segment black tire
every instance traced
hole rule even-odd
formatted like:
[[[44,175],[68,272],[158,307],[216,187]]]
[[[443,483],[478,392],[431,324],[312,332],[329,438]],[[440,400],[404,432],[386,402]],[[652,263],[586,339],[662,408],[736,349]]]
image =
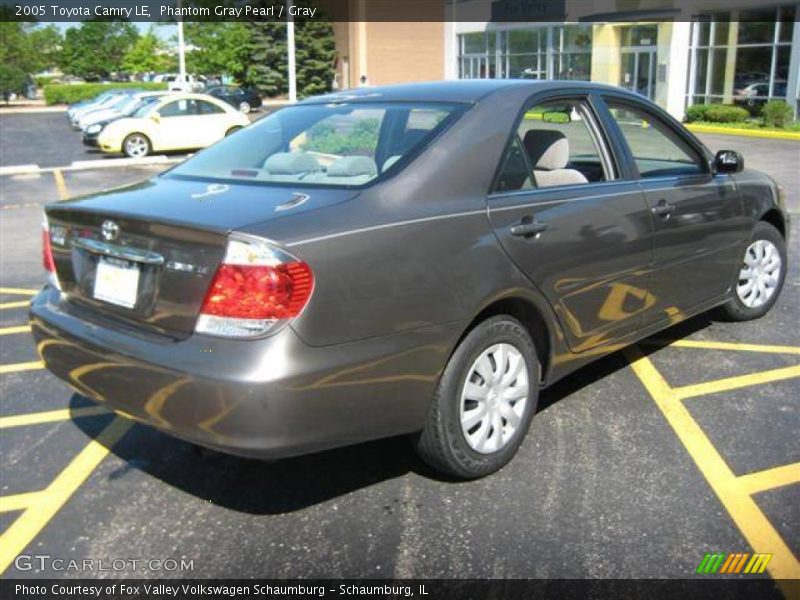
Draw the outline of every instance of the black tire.
[[[242,127],[238,126],[234,126],[227,131],[225,135],[227,137],[233,134],[242,129]]]
[[[732,284],[731,295],[727,303],[720,307],[719,314],[724,320],[739,321],[746,321],[760,318],[770,310],[777,300],[784,284],[787,268],[787,255],[785,241],[780,232],[772,225],[763,221],[759,221],[754,228],[747,248],[759,240],[764,240],[771,243],[777,248],[781,260],[780,271],[778,277],[778,282],[773,293],[765,303],[756,307],[748,307],[742,300],[737,292],[739,282],[740,273],[738,265]],[[741,257],[740,264],[744,264],[744,256]]]
[[[136,132],[129,135],[123,140],[122,147],[122,152],[130,158],[143,158],[151,154],[152,150],[152,145],[149,139],[146,135]],[[131,148],[129,142],[135,139],[140,140],[143,145],[136,145],[143,148],[143,153],[134,153]]]
[[[538,398],[539,362],[535,347],[530,335],[519,321],[508,315],[499,315],[490,318],[476,326],[461,342],[451,357],[444,371],[434,396],[424,429],[414,439],[415,448],[422,459],[437,470],[460,479],[472,479],[482,477],[499,470],[512,459],[525,436],[535,411]],[[473,364],[486,349],[497,343],[509,343],[518,350],[525,360],[527,369],[529,389],[527,400],[519,425],[505,445],[498,450],[488,454],[479,453],[470,446],[462,430],[460,416],[461,393]]]

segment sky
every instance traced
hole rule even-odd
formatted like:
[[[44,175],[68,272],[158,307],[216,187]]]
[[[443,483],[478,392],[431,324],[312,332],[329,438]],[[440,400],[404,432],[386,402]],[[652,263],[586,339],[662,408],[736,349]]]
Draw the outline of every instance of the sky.
[[[154,30],[157,36],[166,41],[169,41],[173,36],[177,35],[175,24],[168,24],[163,26],[154,27]],[[140,33],[146,33],[156,24],[149,22],[133,22],[133,25],[136,26]],[[58,22],[54,24],[63,32],[70,28],[80,26],[80,22]]]

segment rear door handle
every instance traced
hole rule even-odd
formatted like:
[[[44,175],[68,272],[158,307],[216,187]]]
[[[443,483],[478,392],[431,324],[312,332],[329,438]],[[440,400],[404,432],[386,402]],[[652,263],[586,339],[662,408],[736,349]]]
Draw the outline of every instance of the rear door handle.
[[[531,237],[539,234],[545,231],[548,226],[546,222],[535,221],[527,222],[523,221],[523,222],[512,227],[510,230],[511,235],[521,237]]]
[[[657,205],[651,208],[652,213],[658,216],[667,217],[674,213],[675,209],[675,205],[667,202],[665,199],[660,199]]]

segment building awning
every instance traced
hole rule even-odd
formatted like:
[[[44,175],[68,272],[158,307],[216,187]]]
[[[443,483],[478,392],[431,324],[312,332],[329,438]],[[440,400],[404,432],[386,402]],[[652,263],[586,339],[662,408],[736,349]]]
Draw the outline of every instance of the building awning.
[[[680,9],[669,8],[671,9],[652,9],[625,11],[618,11],[602,13],[596,13],[579,17],[578,22],[636,22],[659,21],[672,20],[681,14]]]

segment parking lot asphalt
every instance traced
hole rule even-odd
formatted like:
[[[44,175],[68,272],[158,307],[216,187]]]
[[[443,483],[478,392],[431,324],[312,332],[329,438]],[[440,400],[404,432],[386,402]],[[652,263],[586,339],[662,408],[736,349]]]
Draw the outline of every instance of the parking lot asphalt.
[[[787,189],[794,218],[789,271],[783,295],[767,318],[736,325],[703,315],[585,368],[545,392],[537,415],[516,459],[498,474],[476,482],[456,483],[440,478],[416,458],[403,437],[272,463],[242,459],[204,451],[112,414],[76,395],[42,369],[27,329],[26,304],[43,279],[39,246],[40,207],[44,202],[147,178],[163,166],[64,172],[61,185],[52,173],[0,177],[0,572],[5,577],[250,577],[693,578],[706,552],[772,553],[766,576],[800,578],[797,557],[800,552],[800,302],[800,172],[800,143],[703,136],[710,149],[740,149],[749,165],[769,172]],[[124,562],[124,569],[101,572],[65,571],[14,563],[19,554]],[[192,561],[175,571],[164,568],[165,559]]]

